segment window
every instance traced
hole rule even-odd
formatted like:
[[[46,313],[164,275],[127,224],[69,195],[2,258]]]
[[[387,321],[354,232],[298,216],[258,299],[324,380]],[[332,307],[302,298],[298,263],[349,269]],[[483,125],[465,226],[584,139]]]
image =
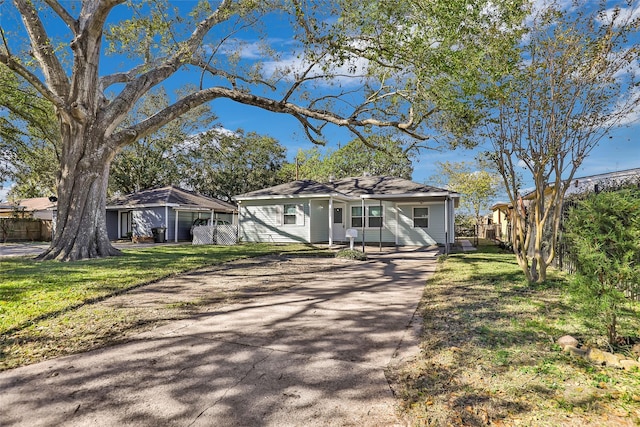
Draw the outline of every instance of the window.
[[[414,228],[428,228],[429,207],[422,207],[420,208],[413,208],[413,216]]]
[[[297,222],[297,206],[294,204],[286,204],[288,205],[284,205],[283,216],[283,221],[284,225],[295,225]]]
[[[382,227],[383,218],[382,207],[380,206],[368,206],[368,227],[373,228],[377,228]]]
[[[351,227],[354,228],[360,228],[363,226],[363,222],[362,207],[358,207],[354,206],[355,207],[351,207]]]
[[[362,228],[364,224],[364,226],[370,228],[377,228],[382,227],[383,223],[383,208],[380,206],[366,206],[366,220],[363,214],[362,207],[358,206],[352,206],[351,209],[351,228]]]

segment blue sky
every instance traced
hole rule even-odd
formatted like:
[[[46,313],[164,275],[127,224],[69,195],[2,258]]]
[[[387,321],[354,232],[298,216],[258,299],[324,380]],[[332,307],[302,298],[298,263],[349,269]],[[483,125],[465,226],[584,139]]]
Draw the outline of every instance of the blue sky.
[[[287,115],[271,113],[254,107],[249,107],[226,100],[216,100],[211,105],[213,110],[218,117],[220,125],[231,130],[240,128],[276,138],[287,150],[288,156],[291,161],[299,149],[308,149],[313,147],[297,120]],[[577,175],[584,176],[640,167],[640,122],[633,125],[616,130],[600,144],[583,163]],[[414,163],[413,179],[417,182],[426,182],[436,171],[434,164],[438,161],[472,161],[477,152],[487,148],[481,146],[475,150],[460,149],[453,151],[443,151],[423,150]],[[281,54],[279,61],[283,63],[287,61],[295,62],[295,52],[288,39],[288,27],[275,19],[269,26],[269,37],[267,41],[278,49]],[[355,138],[349,131],[329,124],[324,133],[328,142],[326,148],[335,149]],[[247,60],[259,57],[259,43],[250,32],[246,32],[243,39],[245,43],[242,47],[242,57]],[[102,62],[106,72],[118,71],[119,64],[125,64],[122,60],[110,60]],[[0,200],[6,200],[6,192],[11,183],[4,183],[4,187],[0,192]],[[0,18],[0,23],[5,27],[11,23]],[[6,4],[0,8],[0,16],[5,9],[10,7]],[[188,0],[179,4],[192,5]]]

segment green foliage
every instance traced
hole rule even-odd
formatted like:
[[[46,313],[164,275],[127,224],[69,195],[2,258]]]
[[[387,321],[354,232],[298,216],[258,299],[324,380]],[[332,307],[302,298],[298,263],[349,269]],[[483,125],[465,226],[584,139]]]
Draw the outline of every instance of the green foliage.
[[[111,164],[109,180],[109,192],[125,194],[140,191],[146,189],[171,185],[178,185],[192,175],[198,153],[191,153],[187,143],[194,133],[211,125],[215,117],[208,106],[200,106],[191,110],[150,135],[144,137],[132,144],[125,146],[116,156]],[[125,120],[124,126],[146,119],[159,109],[166,108],[170,103],[169,96],[162,88],[150,93],[140,101]]]
[[[262,136],[252,132],[246,134],[241,129],[233,133],[218,130],[214,130],[200,135],[193,141],[194,145],[190,150],[189,156],[193,159],[189,168],[185,169],[183,180],[192,188],[202,194],[231,201],[232,197],[244,193],[279,184],[283,182],[279,172],[285,160],[285,149],[276,139],[266,136]]]
[[[7,69],[4,65],[0,63],[0,133],[0,182],[7,180],[13,181],[15,185],[11,188],[11,196],[18,198],[26,198],[48,196],[56,194],[56,173],[58,169],[58,149],[60,137],[54,112],[51,104]]]
[[[341,258],[354,260],[363,261],[367,260],[367,255],[361,251],[348,249],[342,249],[335,254],[336,258]]]
[[[284,165],[281,174],[284,180],[294,180],[296,176],[296,168],[298,179],[310,179],[325,182],[332,178],[337,179],[355,176],[362,176],[366,173],[377,176],[393,176],[407,179],[411,179],[413,171],[412,159],[414,155],[412,146],[404,147],[401,141],[377,135],[368,139],[370,146],[365,144],[359,139],[354,139],[344,146],[335,151],[328,150],[324,156],[316,146],[309,150],[299,150],[294,163]]]
[[[577,206],[570,211],[566,225],[569,247],[576,259],[577,267],[571,290],[573,297],[579,304],[584,314],[607,332],[610,345],[616,344],[618,321],[621,311],[628,302],[624,292],[637,293],[640,289],[640,192],[637,188],[619,191],[595,194],[579,202]]]
[[[493,198],[497,196],[498,192],[501,187],[501,183],[499,175],[489,170],[485,165],[480,162],[436,162],[437,172],[432,179],[434,183],[440,183],[450,190],[458,192],[462,195],[461,202],[461,210],[470,213],[477,221],[483,211],[487,211],[491,205]]]

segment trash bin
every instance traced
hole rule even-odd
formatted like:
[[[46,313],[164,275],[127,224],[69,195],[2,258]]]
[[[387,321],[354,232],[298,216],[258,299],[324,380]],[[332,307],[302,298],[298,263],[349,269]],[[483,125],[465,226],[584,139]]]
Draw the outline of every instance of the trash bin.
[[[152,233],[154,237],[154,242],[157,243],[165,243],[166,241],[165,235],[166,231],[166,227],[155,227],[157,228],[152,228]]]

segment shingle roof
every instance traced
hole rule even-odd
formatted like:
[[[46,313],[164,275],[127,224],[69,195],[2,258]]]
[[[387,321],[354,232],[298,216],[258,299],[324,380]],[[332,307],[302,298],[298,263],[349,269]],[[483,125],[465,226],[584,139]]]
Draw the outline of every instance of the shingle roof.
[[[277,197],[341,195],[347,197],[359,197],[364,195],[379,196],[399,195],[444,192],[456,194],[447,190],[413,182],[405,179],[386,176],[368,176],[364,177],[354,177],[346,178],[327,183],[321,183],[311,180],[298,180],[268,188],[251,192],[236,196],[236,200]]]
[[[203,208],[212,209],[220,211],[232,212],[237,209],[234,205],[218,199],[211,198],[173,186],[159,188],[146,190],[114,198],[107,202],[107,206],[133,206],[140,205],[144,206],[171,205],[176,205],[187,208]]]

